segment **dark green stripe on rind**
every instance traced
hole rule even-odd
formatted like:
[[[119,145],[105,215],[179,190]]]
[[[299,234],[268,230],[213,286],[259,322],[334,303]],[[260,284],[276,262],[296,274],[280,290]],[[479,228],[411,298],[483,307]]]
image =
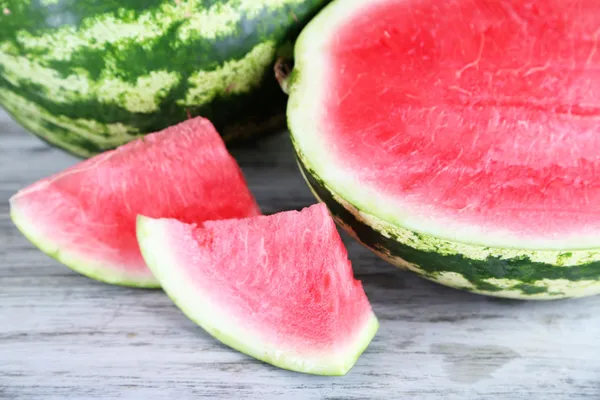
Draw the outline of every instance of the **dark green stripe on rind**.
[[[295,4],[286,3],[276,7],[265,7],[258,15],[242,16],[229,33],[212,38],[192,35],[183,43],[178,37],[181,21],[175,21],[164,35],[143,40],[136,38],[119,40],[118,45],[109,43],[93,48],[86,46],[77,49],[68,61],[57,59],[42,59],[35,49],[25,49],[19,42],[17,33],[25,31],[35,36],[43,37],[54,28],[71,24],[76,27],[84,26],[96,18],[109,14],[134,21],[138,14],[158,7],[165,2],[152,1],[145,6],[138,2],[119,3],[79,2],[75,5],[72,0],[57,0],[54,4],[42,5],[37,1],[10,2],[10,14],[4,17],[0,29],[0,44],[9,43],[10,54],[34,60],[36,64],[56,71],[64,78],[74,73],[81,76],[82,71],[92,83],[111,77],[130,84],[152,72],[177,72],[177,83],[168,88],[157,102],[157,110],[150,112],[133,112],[124,107],[115,99],[102,99],[95,95],[85,96],[67,91],[69,101],[45,94],[43,84],[35,83],[28,74],[8,79],[3,76],[0,51],[0,89],[11,92],[23,102],[37,105],[37,123],[28,123],[31,113],[23,112],[20,104],[10,104],[0,95],[0,102],[22,125],[47,141],[84,157],[115,147],[143,134],[156,131],[180,122],[188,117],[200,115],[210,119],[226,140],[251,136],[257,133],[267,134],[284,129],[286,97],[280,90],[271,67],[266,68],[263,74],[248,91],[231,91],[228,87],[206,104],[180,104],[195,86],[190,80],[199,71],[215,71],[225,63],[241,60],[259,45],[267,42],[274,43],[278,49],[286,48],[306,23],[328,0],[308,0]],[[76,130],[87,121],[98,125],[123,124],[125,130],[118,137],[109,130],[90,130],[84,135]],[[234,0],[208,0],[199,3],[197,12],[226,4],[239,4]],[[111,60],[110,74],[107,70],[107,60]]]
[[[431,280],[436,281],[441,273],[450,272],[460,274],[473,286],[468,288],[460,287],[459,289],[491,294],[507,291],[519,291],[522,299],[539,294],[546,294],[548,298],[570,297],[558,289],[553,289],[552,284],[536,285],[540,280],[565,280],[574,282],[585,281],[597,281],[599,293],[600,291],[600,261],[572,266],[558,266],[533,261],[526,257],[505,259],[489,256],[484,260],[470,259],[459,254],[449,255],[419,250],[400,242],[393,237],[387,237],[368,225],[358,220],[354,215],[335,199],[334,195],[321,180],[298,159],[300,167],[309,185],[319,199],[326,203],[334,217],[362,243],[379,254],[400,258],[407,262],[418,266],[419,271],[414,271]],[[519,281],[511,287],[500,287],[486,280],[491,279],[504,279]]]
[[[37,115],[32,115],[28,110],[20,108],[18,106],[4,100],[2,88],[0,86],[0,103],[16,122],[29,131],[36,134],[41,140],[53,146],[59,147],[77,156],[86,158],[105,150],[105,148],[98,146],[96,142],[89,140],[47,120],[39,120]],[[46,132],[51,132],[51,134],[46,134]]]

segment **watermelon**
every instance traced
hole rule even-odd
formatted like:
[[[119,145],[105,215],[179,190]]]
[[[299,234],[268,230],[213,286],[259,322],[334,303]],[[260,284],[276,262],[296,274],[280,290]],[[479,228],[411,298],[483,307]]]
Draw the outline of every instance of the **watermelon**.
[[[159,283],[145,265],[136,237],[136,215],[141,214],[157,217],[172,217],[187,222],[200,222],[207,219],[238,218],[259,215],[260,211],[235,160],[229,154],[222,139],[208,120],[197,117],[83,161],[64,171],[37,182],[21,190],[10,199],[11,218],[20,231],[37,247],[60,262],[84,275],[107,283],[141,287],[158,287]]]
[[[445,285],[486,295],[524,299],[552,299],[600,294],[600,127],[600,48],[600,3],[594,0],[497,1],[485,0],[431,1],[349,0],[332,2],[302,31],[294,50],[294,69],[286,83],[290,94],[287,112],[291,134],[301,168],[316,196],[326,202],[340,223],[363,244],[390,262]]]
[[[275,130],[285,126],[285,97],[278,88],[272,69],[275,58],[289,55],[294,38],[307,21],[325,4],[327,0],[207,0],[95,1],[55,0],[49,1],[9,0],[0,4],[0,104],[23,126],[46,141],[85,158],[118,146],[142,135],[164,129],[185,120],[189,114],[209,118],[227,140]]]
[[[300,372],[325,375],[343,375],[349,371],[375,335],[379,325],[360,282],[354,279],[350,261],[335,225],[323,203],[297,211],[287,211],[272,215],[189,224],[170,218],[155,219],[143,216],[138,217],[138,238],[145,260],[165,291],[184,314],[221,342],[252,357],[282,368]]]

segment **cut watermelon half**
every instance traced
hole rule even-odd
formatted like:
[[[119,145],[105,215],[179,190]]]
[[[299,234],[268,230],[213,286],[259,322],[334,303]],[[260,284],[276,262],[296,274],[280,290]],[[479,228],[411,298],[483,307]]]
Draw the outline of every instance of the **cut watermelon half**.
[[[165,291],[184,314],[221,342],[252,357],[282,368],[307,373],[327,375],[342,375],[347,373],[374,337],[379,325],[360,282],[354,279],[351,265],[345,248],[325,205],[319,204],[298,212],[292,211],[266,216],[235,220],[208,221],[200,225],[182,223],[174,219],[154,219],[142,216],[138,217],[138,238],[144,258]]]
[[[42,180],[20,191],[10,199],[12,220],[24,235],[41,250],[69,267],[91,278],[114,284],[144,287],[158,287],[159,283],[145,265],[136,240],[136,215],[141,214],[156,217],[170,217],[189,222],[198,222],[210,219],[238,218],[259,215],[260,211],[246,184],[241,171],[211,123],[207,119],[195,118],[84,161],[60,173]]]
[[[529,299],[582,296],[600,293],[600,47],[600,3],[594,0],[501,1],[477,0],[444,2],[424,0],[335,0],[306,27],[295,47],[295,68],[289,81],[288,122],[300,163],[315,194],[327,203],[339,221],[366,245],[394,263],[450,286],[491,295]]]

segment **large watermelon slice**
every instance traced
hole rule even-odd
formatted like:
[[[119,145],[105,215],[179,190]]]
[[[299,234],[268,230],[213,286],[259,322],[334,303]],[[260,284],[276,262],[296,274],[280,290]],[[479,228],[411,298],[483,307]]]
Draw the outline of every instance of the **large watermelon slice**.
[[[258,359],[282,368],[308,373],[328,375],[342,375],[348,372],[375,335],[379,325],[360,282],[355,280],[346,250],[325,205],[321,203],[300,211],[290,211],[272,215],[236,220],[208,221],[200,225],[183,223],[174,219],[156,219],[140,216],[138,220],[138,238],[144,258],[166,292],[184,313],[214,337],[231,347]]]
[[[211,120],[226,140],[285,128],[285,97],[278,88],[272,72],[273,62],[278,56],[288,52],[298,32],[327,1],[323,0],[212,0],[92,1],[60,0],[44,1],[10,0],[0,2],[0,104],[23,126],[45,140],[78,155],[87,157],[122,144],[144,134],[157,131],[185,120],[189,112],[192,116],[201,115]]]
[[[114,284],[148,287],[158,287],[158,282],[144,264],[136,239],[136,216],[141,213],[149,216],[178,218],[182,221],[199,222],[208,219],[236,218],[256,215],[260,213],[235,160],[230,156],[220,136],[207,119],[195,118],[84,161],[58,174],[42,180],[20,191],[10,199],[12,220],[25,236],[43,251],[69,267],[91,278]]]
[[[496,1],[484,0],[433,1],[429,0],[334,1],[303,31],[295,48],[295,69],[290,80],[289,125],[302,168],[317,196],[327,202],[339,221],[361,241],[392,262],[441,283],[483,294],[528,299],[582,296],[600,293],[600,156],[600,2],[593,0]]]

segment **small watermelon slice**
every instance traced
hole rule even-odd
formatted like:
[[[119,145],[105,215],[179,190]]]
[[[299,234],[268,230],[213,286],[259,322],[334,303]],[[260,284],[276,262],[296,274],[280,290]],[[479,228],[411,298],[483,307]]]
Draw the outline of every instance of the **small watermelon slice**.
[[[138,217],[138,238],[144,258],[165,291],[184,314],[214,337],[230,347],[278,367],[301,372],[326,375],[342,375],[348,372],[375,335],[379,325],[360,282],[354,279],[351,265],[345,248],[325,205],[319,204],[302,210],[235,220],[207,221],[200,225],[183,223],[174,219],[154,219],[142,216]]]
[[[311,187],[349,231],[387,260],[445,285],[489,295],[527,299],[549,299],[600,294],[600,23],[600,3],[596,0],[468,0],[446,1],[418,0],[336,0],[309,23],[296,43],[292,76],[289,81],[288,122],[298,157]]]
[[[20,191],[10,199],[11,219],[24,235],[44,252],[71,268],[91,278],[113,284],[143,287],[158,287],[159,283],[145,265],[136,240],[136,215],[141,214],[157,217],[170,217],[189,222],[197,222],[209,219],[237,218],[259,215],[260,211],[235,160],[231,157],[218,133],[207,119],[195,118],[84,161],[60,173],[42,180]]]

